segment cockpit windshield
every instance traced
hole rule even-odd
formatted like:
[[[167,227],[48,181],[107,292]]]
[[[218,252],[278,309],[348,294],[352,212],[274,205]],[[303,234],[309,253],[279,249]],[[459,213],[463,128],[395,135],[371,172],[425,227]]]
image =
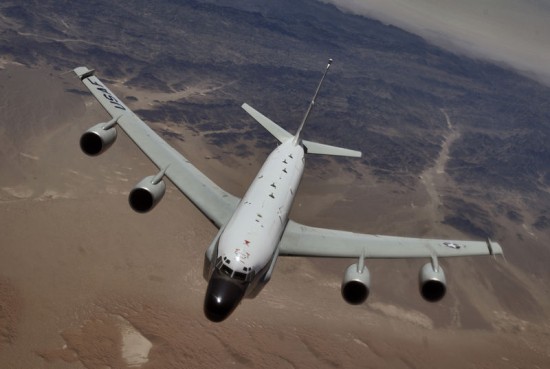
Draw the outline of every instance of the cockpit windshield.
[[[230,267],[231,260],[224,255],[223,260],[221,256],[216,260],[216,268],[223,274],[231,278],[236,279],[242,281],[250,281],[254,278],[255,272],[249,267],[243,267],[243,271],[239,271],[235,270]]]
[[[244,281],[246,280],[247,274],[240,272],[234,271],[232,278],[238,279]]]
[[[233,272],[233,271],[228,265],[224,264],[223,263],[219,269],[222,273],[230,277],[232,276]]]

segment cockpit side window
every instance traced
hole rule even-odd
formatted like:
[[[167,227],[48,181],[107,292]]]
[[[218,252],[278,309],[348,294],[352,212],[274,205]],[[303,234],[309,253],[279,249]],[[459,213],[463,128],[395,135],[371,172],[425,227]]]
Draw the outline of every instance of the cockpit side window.
[[[253,280],[255,276],[256,272],[252,270],[251,272],[250,270],[246,276],[246,281],[249,282]]]

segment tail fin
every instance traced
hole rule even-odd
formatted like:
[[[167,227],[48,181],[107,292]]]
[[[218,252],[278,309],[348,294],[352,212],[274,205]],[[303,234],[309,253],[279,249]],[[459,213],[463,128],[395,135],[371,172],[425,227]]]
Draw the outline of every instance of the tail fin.
[[[309,141],[301,139],[301,132],[315,103],[315,100],[319,92],[320,88],[333,60],[329,59],[327,66],[317,88],[304,117],[295,135],[294,136],[274,122],[247,104],[243,103],[242,108],[246,111],[258,122],[282,143],[292,138],[296,146],[301,144],[304,146],[307,153],[316,154],[323,154],[340,156],[361,157],[361,153],[362,152],[343,148]]]

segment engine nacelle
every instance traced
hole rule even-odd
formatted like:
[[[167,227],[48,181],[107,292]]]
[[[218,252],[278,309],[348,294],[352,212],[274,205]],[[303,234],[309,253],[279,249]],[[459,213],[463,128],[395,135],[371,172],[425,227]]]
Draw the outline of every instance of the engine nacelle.
[[[165,192],[166,186],[162,180],[155,181],[157,176],[148,176],[138,183],[131,191],[129,195],[129,203],[133,210],[139,213],[145,213],[153,209],[163,197]]]
[[[436,302],[440,300],[445,296],[446,290],[446,281],[444,272],[441,266],[438,266],[436,271],[431,263],[426,263],[421,269],[419,275],[419,286],[422,297],[426,300],[430,302]]]
[[[97,156],[104,152],[115,142],[117,135],[116,129],[109,123],[99,123],[86,131],[80,138],[80,146],[82,151],[89,156]]]
[[[360,271],[357,263],[349,266],[346,271],[341,286],[341,291],[343,299],[349,304],[356,305],[363,303],[368,297],[370,289],[370,273],[367,267],[365,265]]]

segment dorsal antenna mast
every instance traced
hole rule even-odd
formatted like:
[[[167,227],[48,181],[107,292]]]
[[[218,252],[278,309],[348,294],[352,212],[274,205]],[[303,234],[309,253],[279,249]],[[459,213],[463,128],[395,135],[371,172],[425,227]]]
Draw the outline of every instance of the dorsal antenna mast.
[[[299,127],[295,136],[294,135],[294,140],[295,144],[300,142],[300,138],[301,132],[309,116],[312,109],[315,104],[315,101],[325,77],[333,61],[333,59],[329,59],[326,68],[320,81],[318,85],[314,95],[312,99],[304,117]]]

